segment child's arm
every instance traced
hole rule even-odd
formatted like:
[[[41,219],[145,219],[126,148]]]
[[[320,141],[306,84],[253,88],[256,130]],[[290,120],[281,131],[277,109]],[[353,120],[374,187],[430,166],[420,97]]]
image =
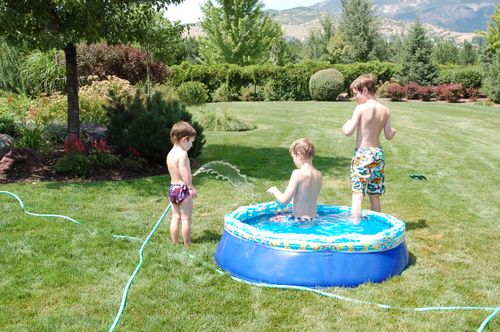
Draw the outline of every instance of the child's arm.
[[[297,170],[293,171],[288,185],[284,193],[281,193],[280,190],[275,187],[272,187],[267,190],[268,193],[274,195],[275,197],[281,204],[286,205],[291,201],[296,192],[298,186],[299,178],[299,174]]]
[[[357,106],[354,111],[351,119],[345,122],[345,123],[342,128],[343,131],[345,135],[349,137],[350,136],[355,132],[356,128],[357,128],[361,113],[359,106]]]
[[[188,152],[185,152],[180,156],[179,161],[179,172],[184,183],[185,183],[189,190],[190,194],[193,198],[196,198],[197,194],[196,190],[192,184],[192,178],[189,160],[187,153]]]
[[[393,139],[396,133],[396,131],[395,129],[391,127],[391,118],[390,114],[389,114],[384,127],[384,135],[387,140],[389,140]]]

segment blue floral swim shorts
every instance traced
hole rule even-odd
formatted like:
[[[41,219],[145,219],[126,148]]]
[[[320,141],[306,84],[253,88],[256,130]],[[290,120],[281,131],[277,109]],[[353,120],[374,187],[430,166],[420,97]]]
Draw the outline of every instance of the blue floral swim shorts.
[[[362,147],[355,150],[351,165],[351,172],[352,192],[372,195],[381,195],[385,192],[384,177],[384,153],[381,147]]]

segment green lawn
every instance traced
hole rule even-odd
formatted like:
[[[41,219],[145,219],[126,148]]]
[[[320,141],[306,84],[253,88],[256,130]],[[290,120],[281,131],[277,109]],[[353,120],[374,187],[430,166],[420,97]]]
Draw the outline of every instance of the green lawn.
[[[145,249],[145,261],[132,287],[118,331],[341,331],[475,331],[490,312],[483,311],[407,312],[345,302],[299,291],[268,289],[240,283],[213,271],[211,259],[223,230],[223,215],[241,205],[271,200],[264,192],[270,186],[285,187],[293,166],[288,150],[290,143],[298,137],[310,137],[316,144],[315,164],[324,174],[324,186],[319,202],[336,205],[350,205],[349,165],[355,139],[343,137],[340,127],[353,111],[354,103],[285,102],[209,104],[201,108],[225,110],[257,125],[257,130],[239,133],[206,132],[207,142],[200,161],[224,160],[238,167],[253,182],[255,194],[235,190],[226,182],[202,174],[193,180],[200,196],[194,203],[193,244],[188,250],[195,258],[187,256],[183,247],[170,243],[166,221]],[[387,103],[393,113],[393,126],[399,131],[393,141],[383,143],[386,154],[387,191],[382,200],[382,210],[407,222],[407,240],[411,264],[401,275],[379,284],[366,284],[353,289],[332,288],[325,291],[356,299],[404,307],[445,306],[499,306],[500,266],[499,254],[500,162],[500,108],[465,104]],[[0,245],[0,331],[101,331],[109,329],[120,305],[122,290],[136,265],[140,242],[112,238],[113,233],[145,238],[166,206],[167,175],[129,181],[89,183],[30,183],[2,185],[0,189],[16,193],[24,200],[28,210],[41,213],[56,213],[70,216],[85,224],[79,226],[63,220],[30,217],[22,213],[16,201],[0,195],[2,241]],[[498,316],[488,324],[487,331],[500,331],[500,320]],[[411,173],[423,173],[429,181],[415,181],[408,178]]]

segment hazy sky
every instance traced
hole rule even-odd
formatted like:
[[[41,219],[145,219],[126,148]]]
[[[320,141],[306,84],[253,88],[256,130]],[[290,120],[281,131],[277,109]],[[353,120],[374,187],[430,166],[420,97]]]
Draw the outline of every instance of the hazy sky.
[[[181,4],[177,6],[171,5],[167,8],[166,16],[169,20],[174,21],[179,20],[183,23],[193,23],[199,21],[202,16],[200,5],[204,3],[207,0],[184,0]],[[323,0],[263,0],[264,5],[265,5],[264,9],[277,9],[279,10],[301,6],[309,6],[317,3]]]

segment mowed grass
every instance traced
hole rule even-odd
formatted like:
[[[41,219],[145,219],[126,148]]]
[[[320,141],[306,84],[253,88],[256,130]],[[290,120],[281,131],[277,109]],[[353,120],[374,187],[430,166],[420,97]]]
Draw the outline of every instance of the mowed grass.
[[[199,162],[224,160],[238,167],[254,185],[254,195],[234,188],[228,183],[206,175],[199,175],[193,180],[200,196],[195,202],[193,226],[193,245],[187,249],[170,243],[167,219],[146,247],[144,264],[132,286],[124,313],[117,328],[121,331],[474,331],[490,313],[485,311],[416,312],[386,309],[331,299],[306,292],[262,288],[238,282],[215,272],[211,259],[223,230],[223,215],[241,205],[271,200],[264,191],[273,184],[284,190],[293,166],[287,147],[298,137],[310,137],[318,148],[315,164],[324,174],[324,187],[320,197],[321,204],[350,205],[349,165],[355,139],[344,137],[340,128],[355,107],[353,103],[286,102],[210,104],[191,110],[210,109],[224,110],[258,126],[256,130],[238,133],[206,132],[207,142]],[[401,275],[379,284],[365,284],[356,288],[330,288],[325,291],[352,298],[408,308],[434,306],[499,306],[500,266],[499,262],[500,152],[500,108],[465,104],[409,103],[386,103],[391,108],[397,135],[393,141],[383,143],[386,154],[386,193],[382,199],[382,210],[407,222],[407,240],[411,264]],[[22,198],[30,212],[66,214],[82,222],[81,226],[62,220],[30,217],[21,212],[18,204],[11,198],[0,196],[2,240],[0,244],[0,331],[100,331],[109,329],[120,305],[122,290],[138,261],[140,242],[113,238],[112,233],[146,238],[167,204],[168,179],[166,175],[129,181],[88,183],[30,183],[2,185],[0,189],[14,192]],[[487,332],[500,330],[500,316],[488,324]],[[429,181],[411,181],[409,174],[424,174]]]

